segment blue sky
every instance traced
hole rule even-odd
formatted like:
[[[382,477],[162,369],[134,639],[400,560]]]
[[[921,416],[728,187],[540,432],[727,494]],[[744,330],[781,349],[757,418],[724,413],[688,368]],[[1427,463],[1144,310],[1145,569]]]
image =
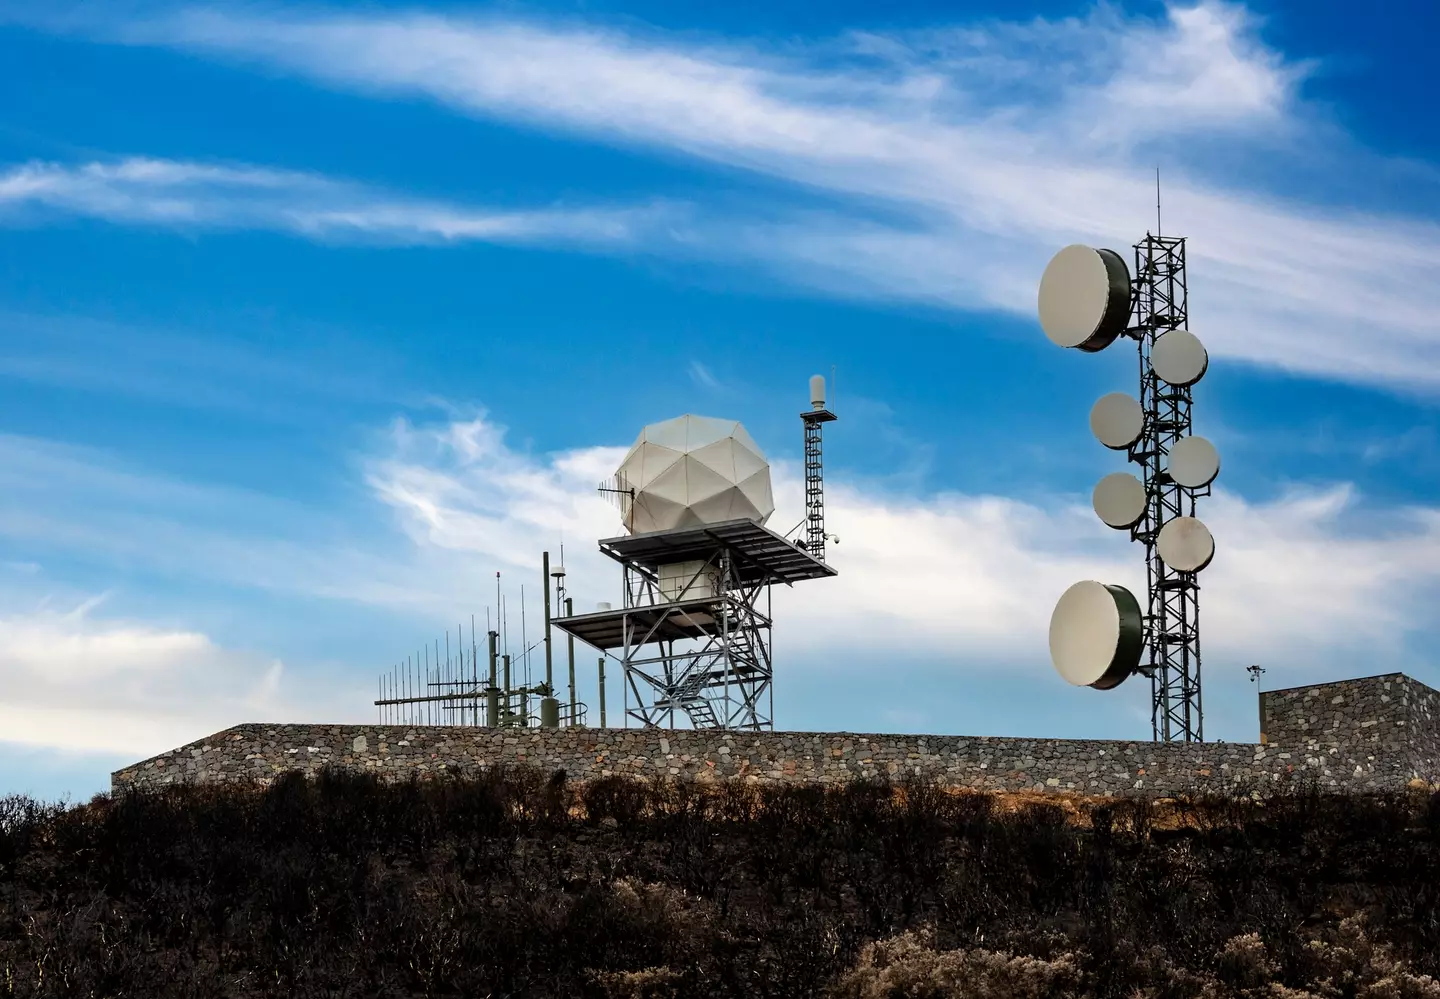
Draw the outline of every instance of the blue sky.
[[[774,464],[781,530],[799,518],[799,420],[809,374],[836,366],[839,422],[827,432],[827,491],[839,578],[778,595],[776,725],[792,729],[1149,738],[1148,683],[1104,693],[1069,688],[1051,673],[1044,639],[1051,606],[1070,581],[1095,577],[1141,588],[1141,553],[1088,512],[1092,483],[1121,464],[1090,437],[1085,416],[1097,395],[1129,387],[1134,357],[1121,348],[1090,357],[1052,348],[1034,321],[1034,288],[1048,256],[1071,241],[1126,249],[1153,224],[1153,169],[1162,169],[1165,232],[1190,236],[1192,323],[1213,357],[1197,395],[1196,428],[1220,446],[1224,471],[1202,512],[1220,549],[1203,582],[1207,737],[1254,739],[1253,661],[1271,688],[1399,669],[1438,686],[1433,615],[1439,561],[1440,161],[1426,41],[1440,24],[1434,5],[1396,3],[1362,20],[1340,4],[890,5],[776,2],[688,7],[655,3],[356,5],[0,2],[0,791],[86,798],[120,765],[242,721],[369,721],[376,675],[490,603],[498,570],[513,601],[563,540],[578,605],[617,599],[618,581],[592,545],[620,528],[595,488],[644,425],[689,411],[743,420]],[[582,669],[581,699],[595,705],[592,672]]]

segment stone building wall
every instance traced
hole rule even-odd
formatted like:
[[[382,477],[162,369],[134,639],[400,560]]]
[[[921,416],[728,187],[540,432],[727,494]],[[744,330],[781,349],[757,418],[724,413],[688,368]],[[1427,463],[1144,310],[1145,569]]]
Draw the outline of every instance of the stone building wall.
[[[1287,745],[1340,742],[1373,744],[1389,747],[1408,742],[1410,678],[1398,673],[1317,685],[1310,685],[1260,693],[1261,742]]]
[[[857,777],[914,775],[950,786],[992,790],[1055,790],[1090,794],[1161,796],[1194,790],[1261,789],[1309,777],[1325,786],[1361,790],[1399,788],[1415,777],[1434,779],[1440,694],[1400,674],[1264,693],[1265,743],[1171,743],[868,734],[566,728],[553,730],[349,725],[240,725],[113,773],[113,790],[183,783],[266,781],[287,770],[314,771],[325,765],[392,778],[441,773],[471,773],[497,765],[530,765],[583,780],[609,775],[746,778],[761,782],[838,784]]]
[[[1410,738],[1411,767],[1417,776],[1431,783],[1440,783],[1440,692],[1407,677],[1402,677],[1406,682],[1406,693],[1409,703],[1409,716],[1407,720]]]
[[[1400,672],[1378,676],[1260,693],[1262,743],[1314,748],[1344,746],[1404,761],[1412,776],[1431,781],[1440,778],[1440,693]]]

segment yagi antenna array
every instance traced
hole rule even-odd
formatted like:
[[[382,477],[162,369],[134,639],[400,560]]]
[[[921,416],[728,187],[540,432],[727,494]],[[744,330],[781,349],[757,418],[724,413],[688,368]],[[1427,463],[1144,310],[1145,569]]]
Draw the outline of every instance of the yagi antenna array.
[[[1156,739],[1201,740],[1197,576],[1215,557],[1215,539],[1194,513],[1195,497],[1207,494],[1221,467],[1217,450],[1207,439],[1190,434],[1191,388],[1205,376],[1209,357],[1201,341],[1188,329],[1184,239],[1149,236],[1135,246],[1136,278],[1118,252],[1076,244],[1061,249],[1046,266],[1038,291],[1038,319],[1047,338],[1062,347],[1095,354],[1123,335],[1137,340],[1141,360],[1139,399],[1121,391],[1108,394],[1096,401],[1089,415],[1090,429],[1101,444],[1141,466],[1141,475],[1118,471],[1100,478],[1091,498],[1096,515],[1109,527],[1126,532],[1146,546],[1148,591],[1145,607],[1123,586],[1092,581],[1077,582],[1062,595],[1052,615],[1048,641],[1055,670],[1069,683],[1108,691],[1137,671],[1150,676],[1155,694],[1153,718]]]

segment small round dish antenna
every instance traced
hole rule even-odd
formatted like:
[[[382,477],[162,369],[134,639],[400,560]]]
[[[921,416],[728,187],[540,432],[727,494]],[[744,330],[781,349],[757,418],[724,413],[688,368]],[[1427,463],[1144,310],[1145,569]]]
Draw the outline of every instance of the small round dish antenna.
[[[1074,244],[1059,251],[1048,264],[1041,279],[1038,296],[1038,309],[1041,326],[1048,338],[1059,346],[1093,352],[1104,349],[1128,326],[1130,308],[1131,280],[1124,260],[1114,251]]]
[[[1150,357],[1151,365],[1158,376],[1172,386],[1183,387],[1197,383],[1204,375],[1208,366],[1208,354],[1198,337],[1186,330],[1176,328],[1160,335],[1153,344]]]
[[[1090,426],[1095,436],[1105,447],[1115,450],[1126,450],[1139,439],[1144,429],[1144,412],[1139,403],[1131,396],[1122,392],[1115,392],[1101,397],[1092,408],[1090,415]]]
[[[1053,665],[1062,678],[1074,685],[1106,690],[1117,686],[1138,667],[1143,647],[1143,618],[1136,598],[1124,587],[1083,580],[1073,585],[1062,595],[1053,612],[1049,632],[1049,644]]]
[[[1147,501],[1144,485],[1133,474],[1121,472],[1105,476],[1095,487],[1092,498],[1092,505],[1098,517],[1107,525],[1116,529],[1127,529],[1133,527],[1145,516]]]
[[[1203,488],[1215,480],[1220,470],[1220,457],[1214,445],[1204,437],[1190,436],[1179,440],[1169,450],[1167,470],[1171,478],[1182,487],[1193,489]]]
[[[1156,549],[1160,557],[1170,568],[1180,572],[1199,572],[1209,565],[1215,555],[1215,542],[1209,530],[1197,517],[1180,517],[1166,523],[1160,531],[1156,540]]]

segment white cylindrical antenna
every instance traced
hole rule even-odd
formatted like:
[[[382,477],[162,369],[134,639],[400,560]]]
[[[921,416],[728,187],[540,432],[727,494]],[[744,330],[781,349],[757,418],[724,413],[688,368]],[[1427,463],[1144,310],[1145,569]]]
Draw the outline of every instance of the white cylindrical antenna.
[[[825,409],[825,379],[823,375],[817,374],[810,377],[810,398],[813,410],[820,411]]]

